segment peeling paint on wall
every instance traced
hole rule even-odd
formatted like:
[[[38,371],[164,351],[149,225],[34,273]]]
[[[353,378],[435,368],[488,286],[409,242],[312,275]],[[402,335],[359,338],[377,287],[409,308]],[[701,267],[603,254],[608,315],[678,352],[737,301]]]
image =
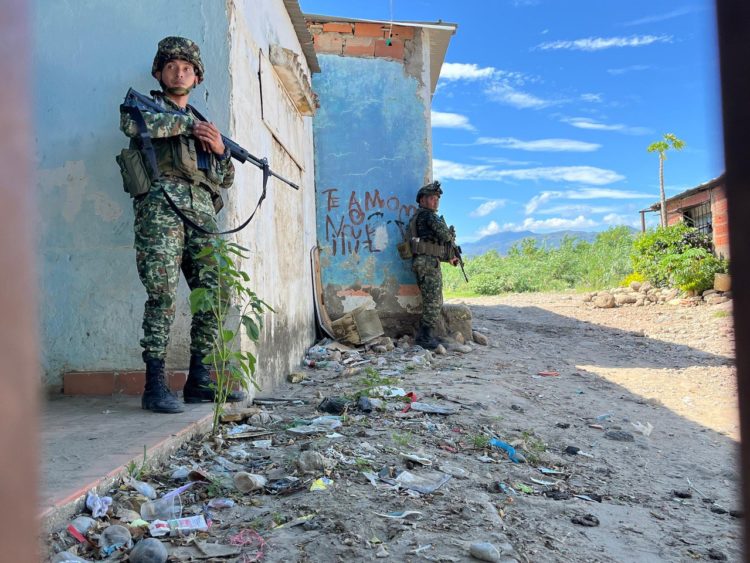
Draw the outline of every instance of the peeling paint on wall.
[[[362,304],[375,305],[382,319],[410,312],[419,305],[418,293],[400,289],[416,285],[410,262],[399,257],[395,246],[403,239],[408,220],[416,210],[415,193],[430,178],[429,123],[425,108],[425,80],[420,80],[405,69],[403,61],[318,54],[322,73],[314,78],[314,88],[320,99],[320,107],[314,119],[315,139],[318,243],[321,249],[321,271],[328,313],[334,319]]]

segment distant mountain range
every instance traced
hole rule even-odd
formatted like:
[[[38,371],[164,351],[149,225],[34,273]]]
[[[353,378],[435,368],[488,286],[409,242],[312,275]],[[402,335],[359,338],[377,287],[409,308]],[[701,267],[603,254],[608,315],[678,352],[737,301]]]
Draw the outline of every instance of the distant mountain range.
[[[538,245],[548,248],[555,248],[559,247],[564,237],[574,237],[579,240],[583,240],[589,242],[593,242],[599,233],[595,232],[590,232],[565,230],[541,234],[529,231],[509,232],[502,232],[486,236],[475,242],[461,244],[461,247],[464,255],[469,256],[474,256],[483,254],[491,250],[496,250],[500,255],[505,255],[512,246],[524,239],[531,238],[537,241]]]

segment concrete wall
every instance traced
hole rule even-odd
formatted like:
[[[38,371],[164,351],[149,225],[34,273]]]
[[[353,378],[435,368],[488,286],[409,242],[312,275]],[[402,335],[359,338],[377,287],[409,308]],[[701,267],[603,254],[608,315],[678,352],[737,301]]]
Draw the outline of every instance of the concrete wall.
[[[38,242],[41,297],[41,345],[45,384],[58,386],[62,372],[142,369],[139,342],[145,293],[137,277],[133,247],[132,204],[123,189],[114,157],[128,140],[119,132],[119,104],[129,86],[145,93],[159,86],[149,73],[158,40],[170,34],[190,37],[200,45],[206,70],[205,82],[194,91],[190,102],[209,116],[225,134],[229,134],[257,156],[269,156],[273,167],[279,166],[269,132],[260,127],[258,100],[248,90],[258,91],[256,68],[246,62],[248,53],[236,53],[240,29],[264,47],[270,41],[282,42],[286,48],[301,50],[281,0],[254,2],[206,2],[199,0],[152,2],[145,0],[35,0],[34,51],[36,158],[39,197]],[[273,349],[273,356],[260,354],[259,367],[265,377],[278,377],[299,359],[302,348],[313,339],[310,272],[304,251],[313,241],[312,136],[310,118],[299,118],[292,123],[305,169],[301,194],[274,184],[255,225],[237,239],[253,251],[253,259],[246,266],[257,292],[279,311],[269,321],[263,336],[263,350]],[[261,185],[256,168],[238,164],[237,180],[219,220],[225,228],[248,214]],[[189,342],[189,313],[186,285],[181,281],[178,311],[168,354],[168,367],[186,367]],[[282,104],[287,100],[276,94],[265,100],[267,107]],[[290,255],[295,261],[279,265],[280,257]],[[247,32],[244,21],[254,22]],[[287,299],[293,289],[296,299]]]
[[[403,229],[416,208],[415,193],[431,176],[429,105],[430,94],[420,30],[407,28],[408,39],[394,39],[392,45],[386,46],[380,24],[328,23],[311,27],[322,72],[314,77],[313,86],[320,99],[320,107],[314,119],[316,170],[318,244],[321,248],[322,281],[329,315],[334,319],[362,304],[376,306],[387,333],[396,334],[405,330],[404,317],[413,317],[420,302],[410,263],[399,258],[395,245],[402,240]]]

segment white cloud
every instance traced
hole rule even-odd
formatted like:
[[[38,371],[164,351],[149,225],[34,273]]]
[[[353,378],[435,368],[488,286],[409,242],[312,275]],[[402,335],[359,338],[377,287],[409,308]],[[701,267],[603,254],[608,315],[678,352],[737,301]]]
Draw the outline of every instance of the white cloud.
[[[496,164],[508,166],[528,166],[538,164],[538,162],[532,161],[524,161],[511,159],[500,157],[473,157],[474,159],[491,164]]]
[[[476,129],[470,124],[469,119],[465,116],[460,114],[444,112],[433,111],[431,113],[431,121],[432,127],[450,128],[472,130]]]
[[[591,152],[597,150],[602,146],[598,144],[566,139],[556,139],[556,138],[525,141],[510,137],[500,138],[480,137],[475,144],[484,145],[493,145],[505,148],[537,152]]]
[[[664,21],[688,14],[699,10],[694,7],[682,7],[667,13],[649,16],[623,23],[622,26],[633,26]]]
[[[513,232],[529,230],[538,232],[541,231],[549,231],[588,228],[595,227],[600,224],[595,221],[587,218],[582,215],[572,219],[567,219],[558,217],[540,220],[528,217],[521,223],[507,223],[500,227],[495,224],[496,230],[493,232],[509,231]],[[492,226],[494,222],[487,226]]]
[[[601,94],[591,93],[585,93],[581,95],[581,100],[587,102],[591,102],[600,103],[604,100]]]
[[[509,81],[497,81],[486,88],[485,91],[490,100],[521,109],[539,109],[560,103],[558,101],[543,99],[532,94],[519,90],[508,82]]]
[[[540,206],[553,199],[583,200],[588,199],[614,199],[618,200],[629,199],[653,199],[653,194],[649,194],[629,191],[605,188],[582,188],[577,190],[557,191],[544,191],[532,197],[527,203],[525,207],[525,211],[527,215],[537,211]]]
[[[470,213],[470,216],[475,217],[483,217],[489,215],[493,211],[498,208],[503,206],[506,204],[506,200],[500,199],[492,199],[485,202],[478,206],[475,210]]]
[[[435,177],[448,179],[502,181],[506,179],[563,182],[568,182],[595,185],[604,185],[625,179],[622,175],[610,170],[589,166],[566,166],[497,170],[487,165],[469,165],[436,159],[433,159],[433,169]]]
[[[602,218],[602,223],[611,226],[616,226],[623,225],[638,228],[641,226],[640,218],[637,214],[629,215],[622,215],[614,213],[610,213]]]
[[[630,65],[630,66],[618,68],[608,69],[607,72],[612,75],[621,75],[629,72],[642,71],[647,70],[653,67],[649,65]]]
[[[619,209],[611,206],[568,205],[559,205],[536,211],[538,214],[547,215],[575,216],[583,214],[589,216],[594,214],[613,213]]]
[[[611,131],[621,132],[626,134],[641,135],[652,133],[650,129],[642,127],[633,127],[622,124],[606,124],[587,117],[572,117],[570,118],[563,118],[562,121],[569,124],[574,127],[588,130]]]
[[[501,227],[495,221],[491,221],[488,225],[478,230],[477,234],[479,238],[498,233],[502,231]]]
[[[568,50],[596,51],[611,48],[646,46],[655,43],[670,43],[672,40],[672,36],[666,35],[636,35],[628,37],[595,37],[573,40],[561,40],[539,44],[536,48],[542,50],[559,50],[563,49]]]
[[[477,64],[457,63],[443,63],[439,78],[447,81],[468,80],[478,80],[492,77],[497,71],[494,67],[486,67],[480,68]]]

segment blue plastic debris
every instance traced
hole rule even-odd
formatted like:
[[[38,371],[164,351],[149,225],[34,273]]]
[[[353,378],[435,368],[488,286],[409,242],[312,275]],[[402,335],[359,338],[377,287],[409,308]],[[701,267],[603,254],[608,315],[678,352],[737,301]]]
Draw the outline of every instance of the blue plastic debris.
[[[493,446],[503,450],[508,454],[509,459],[515,463],[525,463],[525,457],[521,454],[516,452],[515,448],[509,444],[500,440],[496,438],[492,438],[489,443]]]

